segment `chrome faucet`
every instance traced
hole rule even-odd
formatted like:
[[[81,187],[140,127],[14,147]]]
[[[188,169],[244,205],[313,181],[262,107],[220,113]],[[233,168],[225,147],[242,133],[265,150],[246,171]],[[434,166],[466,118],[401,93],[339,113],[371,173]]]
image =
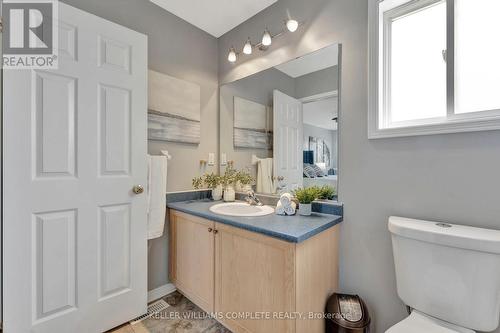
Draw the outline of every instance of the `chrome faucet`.
[[[247,193],[246,202],[250,205],[256,206],[260,206],[264,205],[262,203],[255,194],[253,190],[249,190]]]

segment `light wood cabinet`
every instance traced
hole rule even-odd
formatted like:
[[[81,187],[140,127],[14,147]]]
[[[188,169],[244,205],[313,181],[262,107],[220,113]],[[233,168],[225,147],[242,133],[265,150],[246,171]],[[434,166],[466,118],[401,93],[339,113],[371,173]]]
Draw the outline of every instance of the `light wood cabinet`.
[[[324,333],[324,319],[310,319],[310,313],[319,314],[323,313],[327,298],[338,289],[338,248],[339,226],[332,227],[301,243],[291,243],[246,230],[202,219],[175,211],[170,212],[171,237],[170,268],[171,278],[181,292],[205,310],[212,309],[222,315],[218,320],[234,332],[266,333],[270,332],[283,333],[295,332],[300,333]],[[205,265],[200,266],[198,260],[203,259],[212,263],[212,278],[206,276],[197,280],[198,286],[194,290],[194,278],[185,274],[203,275],[209,274],[210,268]],[[182,233],[199,232],[200,236],[180,235],[180,224],[202,224],[204,229],[198,226],[182,227]],[[198,244],[196,253],[192,253],[184,249],[192,245],[193,240],[202,238],[203,242]],[[210,305],[208,296],[199,296],[211,294],[201,290],[202,286],[209,289],[213,297]],[[210,251],[209,237],[212,241],[211,255],[201,252]],[[183,268],[183,276],[179,275],[179,268]],[[212,227],[213,231],[208,233],[206,227]],[[245,318],[249,313],[253,318]],[[188,261],[181,265],[179,261]],[[180,247],[180,242],[186,243]]]
[[[295,312],[295,276],[294,271],[295,261],[294,244],[222,224],[215,224],[218,231],[215,242],[216,254],[216,282],[215,289],[216,293],[215,304],[216,312],[229,313],[235,312],[239,316],[248,312],[253,313],[265,312],[271,314],[281,312]],[[234,319],[229,318],[222,321],[234,332],[294,332],[294,321],[271,318],[260,320],[240,318]]]
[[[180,290],[192,301],[205,311],[209,312],[213,312],[214,296],[214,269],[215,265],[214,254],[214,222],[177,211],[172,211],[170,215],[170,233],[171,237],[170,248],[170,279],[176,286]]]

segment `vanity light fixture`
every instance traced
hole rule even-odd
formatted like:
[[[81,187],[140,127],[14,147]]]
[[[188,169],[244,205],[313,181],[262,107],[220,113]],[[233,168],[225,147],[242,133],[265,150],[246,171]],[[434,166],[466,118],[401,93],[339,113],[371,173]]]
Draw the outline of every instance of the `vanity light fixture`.
[[[295,32],[297,29],[299,24],[298,21],[297,21],[293,19],[288,19],[286,22],[286,26],[289,31],[291,32]]]
[[[250,37],[247,39],[241,52],[246,55],[251,55],[253,52],[254,47],[255,47],[262,51],[266,51],[272,43],[273,39],[281,36],[289,32],[295,32],[298,28],[304,24],[304,22],[300,22],[291,18],[287,18],[289,19],[283,21],[285,27],[279,32],[273,35],[272,35],[267,26],[262,36],[261,42],[255,45],[252,44]],[[229,51],[227,59],[232,63],[236,62],[240,54],[232,46]]]
[[[235,51],[234,47],[231,47],[231,48],[228,55],[228,61],[231,62],[235,62],[237,59],[237,55]]]
[[[267,28],[266,29],[262,37],[262,45],[265,46],[270,46],[272,42],[272,38],[270,33],[269,32]]]
[[[252,54],[252,46],[250,38],[249,37],[243,48],[243,53],[248,55]]]

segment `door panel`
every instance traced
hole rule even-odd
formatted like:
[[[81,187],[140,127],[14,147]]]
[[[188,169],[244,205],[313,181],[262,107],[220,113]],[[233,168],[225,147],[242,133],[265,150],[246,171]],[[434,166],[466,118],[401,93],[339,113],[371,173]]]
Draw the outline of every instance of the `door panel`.
[[[76,222],[77,218],[75,209],[66,211],[52,212],[34,214],[34,225],[35,235],[33,247],[36,251],[35,266],[33,273],[35,274],[34,279],[37,282],[34,287],[36,311],[35,309],[36,320],[40,320],[49,316],[56,316],[70,310],[75,310],[76,302]]]
[[[101,165],[101,175],[128,175],[130,168],[130,120],[131,116],[130,107],[130,101],[131,95],[129,90],[117,87],[101,85],[99,92],[99,103],[100,111],[99,125],[100,129]]]
[[[112,296],[130,290],[130,204],[116,205],[101,207],[99,238],[99,245],[100,275],[99,279],[100,299]]]
[[[130,45],[119,40],[112,39],[104,37],[103,35],[98,35],[99,43],[99,58],[98,62],[100,67],[103,67],[111,70],[122,71],[129,73],[130,71]]]
[[[57,24],[59,38],[58,49],[59,53],[59,57],[63,57],[67,60],[77,60],[77,46],[78,42],[77,39],[77,27],[61,20],[55,24]]]
[[[302,186],[303,178],[303,158],[302,154],[303,118],[303,113],[302,102],[283,93],[274,89],[273,96],[273,104],[274,114],[273,118],[274,136],[274,153],[274,167],[274,178],[283,177],[285,186],[284,191],[290,191]]]
[[[35,86],[33,90],[33,115],[35,126],[35,135],[37,144],[36,148],[36,177],[71,176],[75,176],[76,157],[75,150],[75,140],[76,130],[75,126],[76,96],[76,79],[74,78],[46,72],[38,71],[33,71],[33,82]]]
[[[4,72],[3,171],[3,232],[3,292],[3,315],[4,331],[8,333],[41,332],[103,332],[146,312],[147,292],[147,239],[146,196],[132,193],[133,186],[147,182],[146,150],[147,82],[147,41],[146,36],[59,2],[59,68],[55,70],[9,70]]]

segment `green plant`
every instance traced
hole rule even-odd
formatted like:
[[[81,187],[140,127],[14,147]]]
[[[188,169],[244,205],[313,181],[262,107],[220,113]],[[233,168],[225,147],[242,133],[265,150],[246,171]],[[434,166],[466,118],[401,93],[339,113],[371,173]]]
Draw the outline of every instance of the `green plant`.
[[[298,188],[297,190],[293,191],[293,194],[300,204],[309,204],[311,203],[318,198],[319,194],[319,190],[318,187],[314,186],[313,187],[305,188]]]
[[[199,189],[205,185],[206,185],[207,188],[212,189],[216,188],[217,186],[222,184],[222,177],[213,173],[209,173],[211,174],[204,174],[204,175],[200,177],[196,177],[192,179],[192,184],[195,189]]]
[[[321,187],[318,187],[318,199],[327,200],[333,200],[336,193],[336,192],[335,188],[327,185],[325,185]]]
[[[194,177],[192,180],[192,184],[195,189],[200,189],[203,185],[204,182],[202,177]]]
[[[209,173],[211,174],[205,174],[203,177],[203,181],[207,186],[208,188],[213,189],[214,189],[222,183],[221,176],[217,175],[213,173]]]
[[[236,174],[235,179],[241,183],[241,185],[247,185],[253,182],[254,180],[250,173],[246,170],[238,170]]]
[[[199,189],[205,186],[210,189],[215,189],[217,186],[222,185],[225,187],[232,185],[234,185],[238,180],[242,185],[246,185],[252,183],[254,179],[247,170],[242,170],[238,171],[232,167],[227,167],[224,173],[225,174],[221,176],[213,173],[205,174],[200,177],[196,177],[192,179],[192,184],[195,189]]]
[[[233,167],[229,166],[228,166],[225,171],[223,176],[221,178],[222,180],[222,184],[226,187],[234,184],[237,180],[236,178],[237,172]]]

